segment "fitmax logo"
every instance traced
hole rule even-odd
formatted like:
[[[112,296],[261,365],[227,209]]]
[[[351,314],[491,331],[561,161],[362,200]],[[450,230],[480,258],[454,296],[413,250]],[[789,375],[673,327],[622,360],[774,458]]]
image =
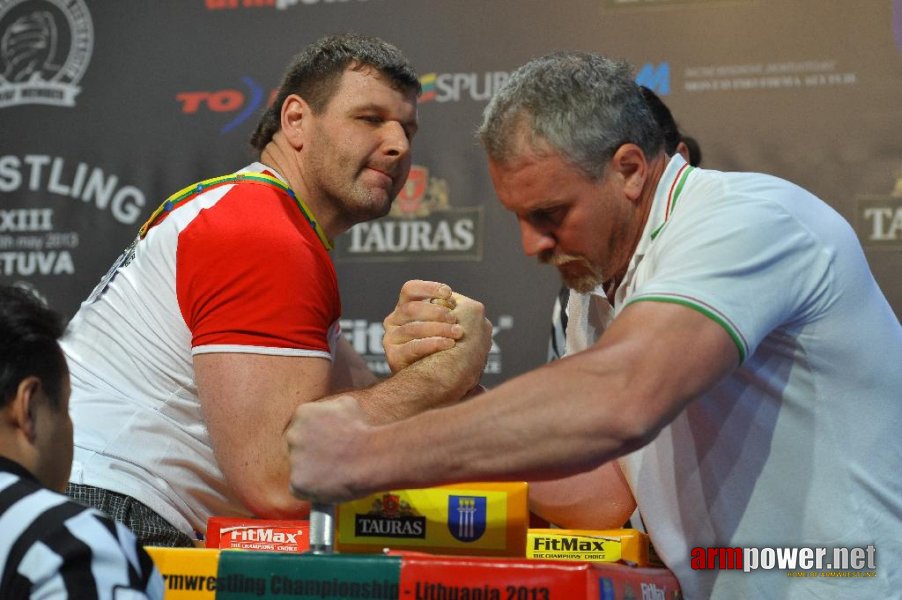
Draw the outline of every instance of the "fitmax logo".
[[[356,352],[362,356],[372,371],[380,375],[390,375],[390,369],[386,361],[382,343],[384,329],[381,322],[372,322],[362,319],[341,319],[340,324],[344,336],[351,344]],[[502,370],[502,350],[495,338],[499,333],[513,329],[514,323],[513,315],[500,315],[493,326],[492,337],[492,344],[488,357],[484,373],[489,374],[500,374]]]

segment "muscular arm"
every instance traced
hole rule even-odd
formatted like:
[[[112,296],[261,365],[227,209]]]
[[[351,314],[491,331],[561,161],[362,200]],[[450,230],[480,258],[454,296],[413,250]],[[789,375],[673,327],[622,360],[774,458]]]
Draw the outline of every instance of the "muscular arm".
[[[636,502],[616,460],[611,460],[597,468],[561,479],[529,482],[529,507],[531,512],[560,527],[583,529],[613,529],[622,527],[636,509]]]
[[[380,427],[368,426],[347,402],[298,410],[292,435],[292,484],[299,495],[324,500],[340,500],[382,489],[423,486],[466,480],[531,480],[564,477],[591,469],[647,444],[699,394],[713,386],[738,364],[738,351],[727,333],[716,323],[690,308],[669,303],[641,302],[625,308],[596,345],[586,351],[535,370],[467,402]],[[300,424],[320,430],[327,428],[338,438],[306,438]]]
[[[530,511],[555,525],[566,528],[599,529],[611,529],[621,527],[635,510],[636,502],[617,461],[613,459],[594,469],[564,478],[529,482],[529,501]],[[570,290],[563,285],[558,293],[552,313],[552,322],[548,353],[548,362],[559,359],[565,355],[566,346],[567,310]]]
[[[330,393],[336,393],[342,391],[366,387],[377,382],[377,378],[369,369],[366,363],[342,335],[337,344],[334,363],[331,373]]]
[[[344,390],[358,403],[368,422],[375,424],[404,419],[430,408],[456,402],[477,383],[490,345],[491,326],[484,318],[482,305],[459,296],[461,304],[455,315],[465,333],[458,346],[447,351],[457,357],[451,367],[440,370],[430,368],[428,363],[408,365],[389,379],[377,382],[360,357],[343,338],[338,342],[334,367],[327,359],[232,353],[199,354],[193,358],[199,395],[217,461],[230,486],[244,505],[256,515],[273,518],[296,518],[307,513],[309,505],[292,497],[288,486],[289,474],[288,445],[283,435],[297,406],[323,399]]]
[[[260,354],[212,353],[195,355],[194,365],[199,397],[217,461],[230,487],[242,503],[256,516],[272,518],[300,518],[310,510],[308,504],[292,497],[286,485],[289,473],[287,445],[282,434],[295,408],[300,404],[328,396],[331,364],[324,358],[273,356]]]
[[[370,424],[382,424],[402,420],[434,408],[456,403],[478,384],[491,344],[491,324],[484,318],[484,307],[479,303],[455,293],[457,307],[452,312],[456,333],[451,334],[449,322],[440,323],[430,322],[422,324],[433,326],[431,338],[416,337],[426,335],[421,332],[411,338],[411,342],[402,344],[400,340],[408,338],[397,332],[398,347],[405,347],[406,351],[396,351],[386,345],[386,355],[396,371],[393,376],[374,385],[350,394],[356,399]],[[410,302],[402,297],[400,305],[419,304],[429,312],[436,310],[447,312],[447,309],[423,302]],[[410,359],[399,368],[391,358],[393,354],[404,355]],[[436,345],[444,345],[447,349],[435,355]],[[434,326],[449,336],[435,335]],[[455,343],[450,340],[451,335],[459,339]],[[410,323],[416,328],[420,326]]]

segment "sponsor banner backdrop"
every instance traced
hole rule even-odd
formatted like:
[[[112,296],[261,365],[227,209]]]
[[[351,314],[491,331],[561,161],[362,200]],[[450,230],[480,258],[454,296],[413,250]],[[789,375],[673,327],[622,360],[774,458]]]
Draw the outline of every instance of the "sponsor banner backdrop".
[[[897,314],[902,314],[902,62],[902,1],[819,0],[566,0],[561,2],[401,0],[186,0],[176,3],[102,2],[95,0],[0,0],[0,280],[32,287],[69,317],[166,196],[192,182],[233,171],[256,159],[246,141],[292,55],[323,34],[349,30],[380,36],[398,45],[418,68],[424,88],[411,177],[388,217],[357,226],[340,239],[333,255],[341,282],[344,333],[377,372],[386,372],[381,345],[382,318],[394,306],[401,283],[410,278],[442,279],[461,292],[483,300],[496,331],[484,381],[491,386],[544,362],[550,310],[559,281],[554,270],[522,255],[515,219],[497,204],[474,132],[487,102],[513,69],[532,57],[557,49],[597,51],[633,62],[638,81],[654,89],[672,109],[683,131],[699,140],[705,168],[770,172],[812,190],[844,216],[859,235],[873,270]]]

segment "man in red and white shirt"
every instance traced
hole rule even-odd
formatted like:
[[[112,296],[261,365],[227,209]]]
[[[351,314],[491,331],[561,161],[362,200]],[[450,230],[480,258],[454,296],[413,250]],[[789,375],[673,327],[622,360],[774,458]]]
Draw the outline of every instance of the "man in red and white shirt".
[[[209,515],[303,518],[310,507],[290,494],[287,445],[282,436],[296,406],[354,388],[361,408],[374,424],[460,399],[476,385],[490,345],[490,329],[480,304],[455,294],[456,309],[423,302],[419,310],[432,322],[408,322],[420,316],[396,313],[387,320],[387,356],[397,375],[379,384],[339,332],[341,307],[335,270],[328,253],[332,239],[357,223],[384,215],[405,182],[411,163],[410,142],[417,129],[418,78],[398,49],[378,39],[344,34],[323,39],[299,54],[251,141],[261,158],[237,173],[200,182],[173,194],[152,217],[74,317],[62,342],[72,371],[72,414],[75,425],[75,455],[68,494],[127,523],[145,544],[189,546],[204,532]],[[435,283],[421,299],[451,297],[451,289]],[[456,346],[427,360],[430,369],[415,363],[419,357]],[[402,305],[413,299],[402,289]]]

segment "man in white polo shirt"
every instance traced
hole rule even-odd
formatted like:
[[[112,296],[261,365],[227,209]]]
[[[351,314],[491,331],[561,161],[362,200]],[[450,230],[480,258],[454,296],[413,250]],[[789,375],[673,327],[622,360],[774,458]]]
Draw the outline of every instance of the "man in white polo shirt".
[[[678,577],[686,598],[892,597],[902,588],[902,574],[895,567],[902,559],[902,444],[897,433],[902,416],[902,328],[870,272],[862,250],[850,226],[822,201],[795,185],[767,175],[702,171],[664,153],[660,136],[626,64],[583,53],[559,53],[537,59],[518,69],[488,105],[480,133],[499,200],[518,217],[524,251],[556,266],[573,293],[569,305],[568,356],[504,384],[464,405],[439,409],[375,429],[359,419],[352,403],[336,401],[300,407],[287,437],[292,446],[292,484],[300,496],[332,501],[402,483],[417,486],[449,481],[499,479],[560,480],[530,487],[530,496],[558,526],[618,527],[638,504],[657,551]],[[774,548],[871,548],[875,560],[843,570],[849,577],[787,577],[786,570],[737,571],[691,559],[721,548]],[[353,471],[338,467],[354,458]]]

